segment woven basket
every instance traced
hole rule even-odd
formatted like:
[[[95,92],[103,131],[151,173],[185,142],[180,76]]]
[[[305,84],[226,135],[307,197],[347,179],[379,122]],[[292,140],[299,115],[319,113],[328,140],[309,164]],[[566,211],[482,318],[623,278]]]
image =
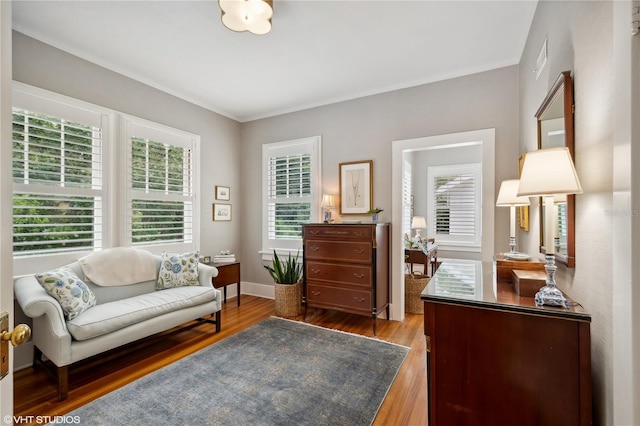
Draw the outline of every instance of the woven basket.
[[[283,317],[293,317],[302,314],[302,307],[301,300],[302,302],[301,282],[294,284],[282,284],[274,283],[275,287],[275,315]]]
[[[409,313],[422,314],[424,313],[424,302],[421,300],[420,295],[430,280],[426,275],[418,274],[405,274],[405,312]]]

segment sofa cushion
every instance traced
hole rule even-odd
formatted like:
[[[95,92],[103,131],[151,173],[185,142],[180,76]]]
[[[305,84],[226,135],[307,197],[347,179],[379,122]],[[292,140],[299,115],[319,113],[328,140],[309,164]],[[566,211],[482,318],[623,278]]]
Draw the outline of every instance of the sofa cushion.
[[[34,275],[39,283],[44,287],[47,292],[59,302],[62,308],[66,319],[72,320],[84,312],[96,305],[96,298],[94,294],[82,280],[68,267],[65,266],[54,270]]]
[[[115,247],[94,252],[78,260],[80,264],[86,280],[100,286],[120,286],[133,284],[146,281],[156,280],[157,274],[156,257],[148,251],[126,247]]]
[[[85,340],[112,332],[119,329],[171,312],[185,308],[202,304],[215,300],[217,292],[213,287],[190,286],[176,288],[137,296],[121,300],[98,305],[83,314],[67,322],[69,333],[77,340]]]
[[[184,286],[192,286],[199,285],[198,276],[199,251],[193,252],[180,254],[176,253],[163,252],[159,274],[156,289],[159,290]]]

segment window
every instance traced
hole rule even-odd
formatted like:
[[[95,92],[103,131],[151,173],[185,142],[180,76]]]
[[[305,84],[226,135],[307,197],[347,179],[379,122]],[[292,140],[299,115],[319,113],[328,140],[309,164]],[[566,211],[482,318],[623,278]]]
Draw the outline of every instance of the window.
[[[481,201],[481,163],[450,166],[428,167],[429,209],[430,224],[437,241],[459,245],[479,246],[481,239],[480,231]]]
[[[196,151],[199,147],[199,137],[188,133],[127,116],[125,120],[126,136],[127,176],[126,233],[124,239],[133,246],[174,245],[176,249],[191,249],[195,247],[196,229],[196,190],[195,165]]]
[[[282,249],[295,250],[301,248],[301,224],[318,221],[320,206],[321,185],[320,172],[320,136],[263,145],[263,249],[267,255],[271,253],[273,249]]]
[[[193,250],[199,244],[197,198],[199,177],[198,168],[199,136],[136,118],[122,115],[122,143],[114,143],[112,127],[121,114],[91,104],[19,83],[14,82],[12,164],[13,188],[13,244],[14,272],[19,275],[32,273],[73,261],[90,252],[114,246],[143,246],[151,251],[173,250]]]
[[[13,116],[12,171],[14,187],[13,206],[13,251],[16,258],[38,255],[62,254],[77,251],[91,251],[102,247],[105,232],[103,218],[107,196],[103,181],[104,151],[109,119],[107,112],[86,104],[60,96],[46,98],[41,91],[26,89],[20,85],[13,92]]]

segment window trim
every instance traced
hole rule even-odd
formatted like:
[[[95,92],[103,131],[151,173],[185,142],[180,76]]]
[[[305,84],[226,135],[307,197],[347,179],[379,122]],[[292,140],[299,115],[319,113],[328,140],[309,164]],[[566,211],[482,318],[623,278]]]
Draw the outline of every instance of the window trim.
[[[137,128],[142,133],[138,136],[158,141],[164,141],[190,148],[192,152],[193,162],[193,198],[193,225],[192,242],[153,244],[139,244],[134,247],[149,251],[153,253],[160,254],[164,251],[184,252],[197,249],[200,245],[200,186],[200,151],[201,139],[198,135],[127,114],[120,114],[121,120],[120,126],[123,149],[119,152],[119,167],[116,174],[119,178],[118,187],[123,189],[119,201],[122,207],[118,213],[120,229],[119,238],[122,246],[132,246],[132,237],[130,232],[130,221],[131,213],[130,208],[133,192],[128,184],[128,178],[130,171],[129,166],[131,162],[131,138]]]
[[[311,198],[310,223],[317,222],[321,216],[322,181],[321,152],[321,135],[279,142],[262,144],[262,178],[261,182],[262,192],[262,248],[259,252],[262,256],[262,260],[271,261],[274,249],[279,254],[287,255],[289,253],[295,255],[298,251],[302,256],[302,239],[278,240],[277,246],[273,247],[272,240],[268,236],[268,206],[269,202],[268,191],[268,160],[272,151],[276,150],[284,152],[286,150],[291,151],[296,153],[307,152],[311,154]]]
[[[58,116],[79,121],[100,127],[103,133],[102,142],[102,152],[103,158],[102,165],[103,175],[111,166],[111,157],[110,153],[113,147],[115,112],[109,109],[77,99],[39,88],[15,81],[13,81],[12,92],[12,109],[15,107],[39,112],[53,116]],[[26,255],[16,257],[12,254],[14,269],[14,275],[19,276],[57,267],[74,261],[81,257],[94,251],[94,249],[80,249],[78,250],[58,253]],[[102,203],[102,234],[101,249],[113,245],[113,225],[104,221],[105,216],[109,215],[113,206],[113,183],[103,178],[101,191]],[[13,188],[12,192],[19,192],[23,184],[12,184]]]

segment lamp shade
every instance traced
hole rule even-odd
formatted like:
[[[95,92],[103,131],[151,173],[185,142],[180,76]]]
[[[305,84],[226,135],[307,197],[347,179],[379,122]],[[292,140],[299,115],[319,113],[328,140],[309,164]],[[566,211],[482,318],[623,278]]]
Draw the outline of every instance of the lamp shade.
[[[583,192],[568,148],[563,147],[538,150],[526,153],[517,194],[519,196],[541,196],[559,194],[578,194]]]
[[[506,207],[515,206],[525,206],[530,204],[529,196],[519,196],[517,195],[520,182],[517,178],[513,180],[506,180],[502,182],[496,202],[496,206],[502,206]]]
[[[411,227],[413,229],[420,229],[425,228],[427,227],[425,218],[420,216],[414,216],[412,220]]]
[[[321,201],[321,206],[325,208],[335,208],[334,201],[334,195],[332,194],[323,194],[322,203]]]
[[[264,35],[271,31],[271,19],[273,15],[273,5],[272,0],[219,0],[219,5],[222,12],[222,21],[225,26],[231,30],[239,32],[248,31],[257,35]]]

